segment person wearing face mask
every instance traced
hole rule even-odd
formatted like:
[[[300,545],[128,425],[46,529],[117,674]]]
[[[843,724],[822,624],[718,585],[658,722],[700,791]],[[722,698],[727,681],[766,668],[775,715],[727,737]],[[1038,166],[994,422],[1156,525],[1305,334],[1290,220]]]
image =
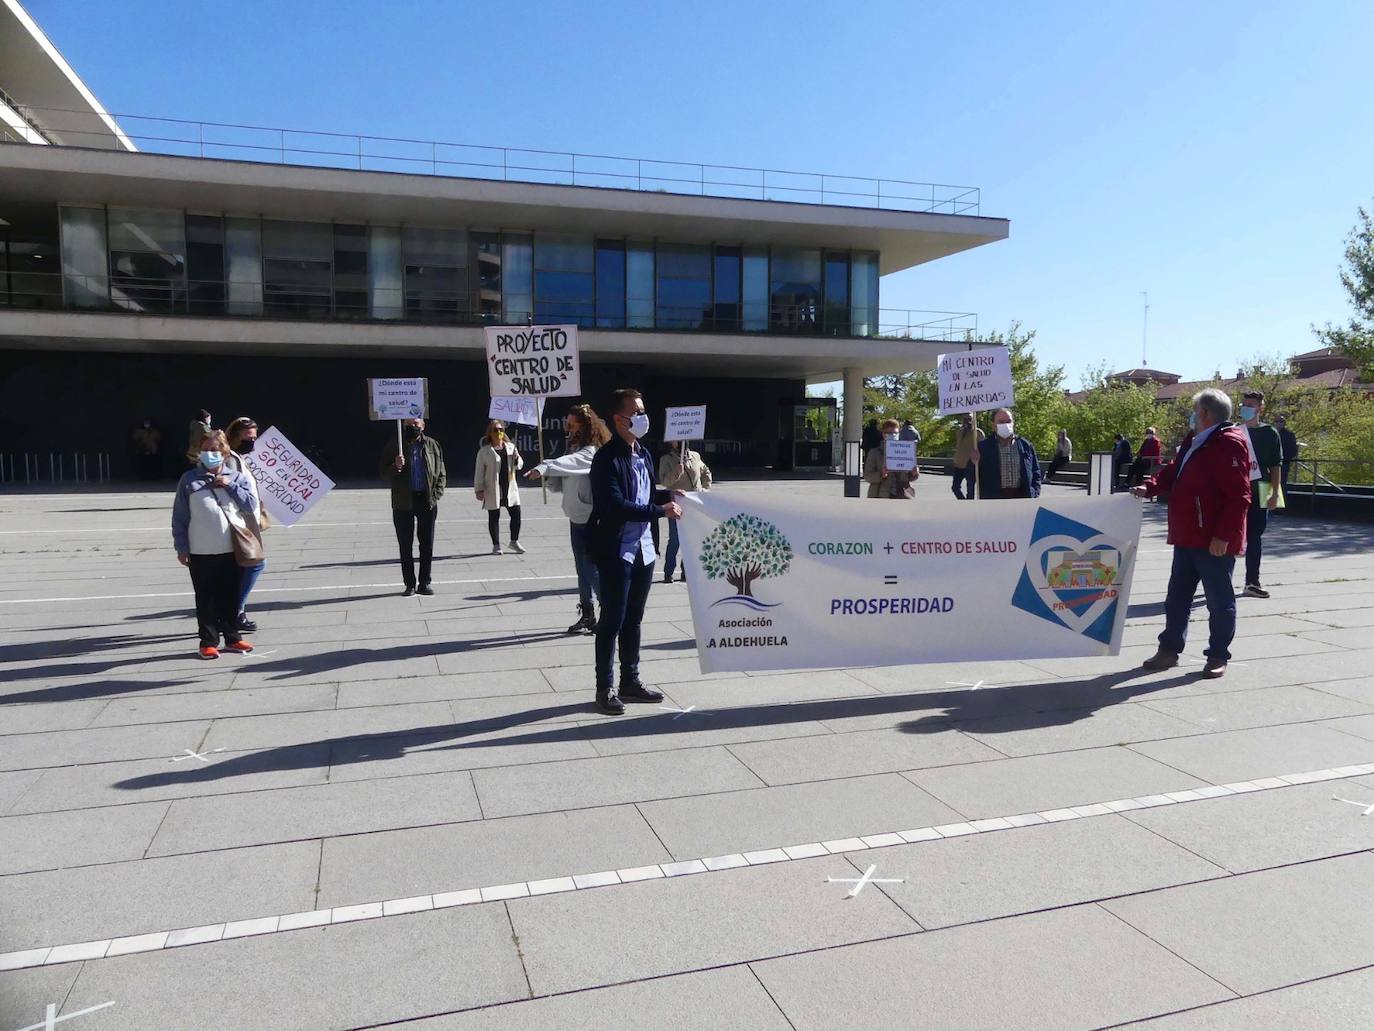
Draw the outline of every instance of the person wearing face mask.
[[[869,485],[867,494],[868,498],[911,499],[915,495],[914,482],[919,476],[919,470],[894,471],[887,469],[885,446],[886,442],[900,440],[899,423],[894,419],[887,419],[881,425],[882,443],[869,452],[865,460],[864,479]]]
[[[1209,614],[1209,642],[1202,676],[1211,679],[1225,675],[1236,625],[1236,603],[1232,577],[1236,556],[1246,550],[1246,512],[1250,504],[1249,451],[1244,431],[1229,421],[1232,411],[1230,398],[1218,389],[1207,389],[1194,396],[1190,430],[1174,461],[1130,491],[1139,498],[1168,495],[1168,542],[1175,548],[1165,602],[1165,630],[1160,634],[1158,652],[1143,663],[1145,670],[1161,671],[1176,667],[1186,642],[1193,599],[1201,583]]]
[[[253,517],[259,533],[270,525],[261,501],[256,479],[241,457],[253,452],[258,432],[257,424],[248,416],[233,419],[225,431],[230,453],[225,460],[225,468],[243,473],[255,500]],[[265,567],[265,561],[257,565],[243,568],[237,615],[238,627],[241,633],[252,633],[258,630],[258,624],[246,615],[246,602]]]
[[[399,447],[392,439],[383,455],[381,466],[381,478],[390,485],[394,525],[398,541],[404,586],[403,596],[435,594],[431,585],[434,535],[438,504],[446,489],[446,471],[441,445],[425,433],[425,421],[419,417],[404,420],[404,447]],[[416,577],[414,547],[418,536],[420,559],[418,582]]]
[[[594,456],[590,472],[593,501],[588,538],[589,552],[597,563],[602,606],[595,642],[595,688],[597,709],[607,715],[624,714],[624,702],[661,702],[664,695],[643,685],[639,675],[640,626],[653,578],[656,553],[650,526],[659,518],[680,519],[682,511],[669,490],[655,488],[653,464],[647,450],[640,443],[650,426],[641,394],[636,389],[615,390],[605,410],[614,435]],[[619,686],[613,679],[613,664],[618,644],[620,667]]]
[[[952,473],[953,477],[952,492],[960,500],[973,500],[975,496],[975,462],[978,447],[985,438],[984,432],[976,427],[973,414],[966,414],[962,418],[956,431]],[[963,491],[966,486],[967,496]]]
[[[519,541],[521,526],[521,507],[516,475],[523,467],[523,460],[513,442],[506,436],[504,422],[494,420],[489,423],[477,455],[474,476],[474,488],[476,497],[488,513],[488,526],[494,555],[503,554],[499,536],[500,509],[504,508],[508,511],[510,527],[510,547],[515,553],[522,554],[526,551]]]
[[[1251,481],[1251,500],[1247,518],[1244,596],[1267,599],[1271,594],[1261,586],[1260,577],[1264,535],[1270,513],[1277,509],[1282,493],[1282,442],[1278,431],[1273,426],[1260,422],[1265,402],[1263,393],[1257,389],[1243,393],[1240,417],[1245,426],[1249,445],[1249,474]]]
[[[1040,496],[1042,477],[1041,469],[1036,452],[1030,441],[1015,432],[1013,416],[1009,409],[1001,408],[994,413],[995,437],[983,441],[973,453],[973,460],[977,468],[979,496],[984,499],[1036,498]]]
[[[253,647],[242,639],[237,624],[237,605],[242,577],[235,556],[231,523],[248,522],[256,504],[244,473],[225,468],[225,458],[230,452],[223,432],[213,431],[197,442],[197,466],[183,474],[177,486],[172,513],[172,537],[178,561],[189,569],[194,591],[199,637],[199,654],[202,659],[218,659],[222,637],[225,652],[250,653]]]

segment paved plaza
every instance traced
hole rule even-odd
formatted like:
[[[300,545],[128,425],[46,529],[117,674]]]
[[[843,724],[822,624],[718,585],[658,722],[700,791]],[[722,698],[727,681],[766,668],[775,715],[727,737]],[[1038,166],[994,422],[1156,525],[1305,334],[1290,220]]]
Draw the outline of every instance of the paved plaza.
[[[1029,1028],[1368,1029],[1374,991],[1374,531],[1280,516],[1271,525],[1265,578],[1272,600],[1242,599],[1235,663],[1222,681],[1199,679],[1206,610],[1197,609],[1186,664],[1162,675],[1138,673],[1159,629],[1169,560],[1160,506],[1148,505],[1124,646],[1120,657],[713,676],[698,673],[685,586],[655,584],[646,617],[644,679],[667,692],[666,702],[611,719],[592,712],[592,640],[566,636],[577,599],[564,517],[526,492],[525,555],[491,556],[483,514],[460,487],[441,504],[434,597],[402,598],[386,492],[338,489],[299,526],[267,534],[269,564],[250,607],[262,626],[252,656],[197,659],[189,579],[170,549],[168,493],[0,496],[0,1031],[196,1028],[643,1029]],[[720,484],[719,491],[835,495],[838,482]],[[915,504],[949,505],[946,480],[928,477]]]

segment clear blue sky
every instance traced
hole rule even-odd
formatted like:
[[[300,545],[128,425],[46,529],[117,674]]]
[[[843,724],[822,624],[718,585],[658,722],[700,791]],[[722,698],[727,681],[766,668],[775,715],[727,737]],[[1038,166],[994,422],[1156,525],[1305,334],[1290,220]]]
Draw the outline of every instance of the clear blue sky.
[[[1011,219],[1010,240],[884,279],[883,306],[977,311],[983,328],[1005,327],[1014,318],[1039,331],[1038,352],[1078,375],[1099,360],[1120,369],[1140,363],[1141,290],[1151,293],[1149,364],[1198,378],[1257,354],[1297,353],[1315,346],[1308,328],[1348,311],[1336,274],[1357,206],[1374,200],[1374,124],[1369,75],[1374,5],[1366,2],[916,3],[909,1],[686,4],[328,0],[186,2],[27,0],[29,10],[109,109],[121,112],[972,184],[983,188],[983,213]]]

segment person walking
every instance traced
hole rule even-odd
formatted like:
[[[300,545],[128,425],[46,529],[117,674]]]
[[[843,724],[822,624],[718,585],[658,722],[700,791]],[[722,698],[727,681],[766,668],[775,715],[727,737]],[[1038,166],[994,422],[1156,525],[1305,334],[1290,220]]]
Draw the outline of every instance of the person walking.
[[[570,409],[564,420],[567,453],[562,457],[543,461],[528,472],[526,478],[536,482],[543,478],[551,480],[550,488],[562,493],[562,509],[569,520],[571,549],[578,582],[579,598],[579,618],[567,631],[571,634],[596,632],[597,622],[594,601],[601,597],[596,566],[588,553],[588,522],[594,505],[589,474],[594,455],[611,437],[605,424],[589,405],[581,404]]]
[[[690,450],[685,442],[673,441],[660,459],[658,469],[658,484],[673,493],[706,491],[711,489],[713,481],[711,471],[699,454]],[[680,546],[678,521],[670,520],[668,525],[669,535],[664,558],[663,583],[673,583]],[[686,564],[684,560],[681,581],[686,581]]]
[[[237,602],[242,577],[234,549],[234,526],[244,527],[256,504],[243,473],[223,468],[229,449],[223,433],[212,431],[197,441],[197,465],[181,476],[175,494],[171,520],[173,542],[178,561],[189,569],[195,597],[200,659],[219,659],[221,638],[226,652],[249,653],[254,647],[243,640],[237,626]]]
[[[975,499],[975,482],[978,447],[986,438],[982,430],[976,428],[973,414],[965,414],[962,419],[955,435],[955,449],[953,459],[953,474],[952,491],[956,498],[964,500],[966,496],[961,488],[966,486],[968,500]]]
[[[495,555],[503,554],[499,534],[500,510],[504,507],[508,512],[511,550],[519,554],[525,553],[525,549],[519,542],[521,527],[520,498],[516,475],[523,467],[523,460],[513,442],[506,437],[504,422],[492,420],[488,425],[476,459],[474,477],[474,490],[477,499],[488,513],[488,528]]]
[[[262,504],[256,479],[242,458],[254,450],[258,429],[257,424],[249,417],[244,416],[234,419],[227,428],[226,437],[230,452],[225,461],[225,467],[234,471],[243,473],[255,503],[251,520],[260,536],[262,530],[268,528],[269,522]],[[249,596],[265,568],[265,559],[260,564],[241,568],[241,582],[237,608],[237,625],[240,633],[252,633],[258,630],[258,624],[247,616],[246,605]]]
[[[625,702],[662,702],[663,694],[644,686],[639,676],[640,626],[653,578],[656,555],[650,527],[659,518],[679,519],[683,512],[668,490],[655,489],[652,462],[640,442],[651,426],[639,391],[632,389],[615,390],[606,409],[614,435],[594,456],[590,473],[594,505],[589,524],[589,547],[597,566],[602,595],[602,609],[596,632],[595,661],[596,708],[605,715],[623,715]],[[618,687],[611,677],[617,644],[619,648],[620,674]]]
[[[1174,461],[1130,492],[1142,498],[1168,494],[1168,542],[1174,549],[1165,603],[1165,629],[1160,633],[1158,651],[1143,663],[1145,670],[1160,671],[1175,667],[1185,646],[1192,603],[1200,582],[1209,612],[1209,642],[1202,676],[1211,680],[1225,675],[1235,633],[1236,601],[1232,578],[1236,556],[1246,550],[1246,513],[1250,502],[1249,449],[1244,431],[1231,422],[1232,404],[1226,393],[1212,387],[1194,395],[1189,434]]]
[[[1015,433],[1013,414],[1009,409],[1001,408],[994,413],[995,438],[982,441],[972,457],[977,468],[979,497],[987,499],[1037,498],[1041,492],[1042,473],[1036,452],[1029,440]]]
[[[394,525],[397,537],[404,587],[403,596],[434,594],[431,583],[434,538],[438,504],[446,489],[446,471],[441,444],[425,433],[425,419],[413,418],[403,421],[404,439],[403,448],[392,440],[384,452],[380,470],[382,479],[390,485]],[[419,573],[417,582],[414,551],[417,537],[419,545]]]
[[[1065,429],[1058,430],[1055,452],[1045,476],[1046,482],[1050,482],[1059,471],[1072,461],[1073,451],[1073,444]]]
[[[1289,476],[1291,466],[1297,459],[1300,445],[1295,433],[1288,426],[1286,416],[1280,414],[1275,420],[1274,424],[1279,434],[1281,446],[1281,476],[1280,481],[1285,498],[1287,497]]]
[[[1117,433],[1114,438],[1113,455],[1112,493],[1117,492],[1123,479],[1129,480],[1129,471],[1132,461],[1132,449],[1129,441],[1123,434]]]
[[[1245,426],[1249,445],[1249,476],[1251,480],[1251,499],[1247,517],[1244,596],[1267,599],[1271,594],[1261,586],[1260,573],[1263,550],[1263,540],[1270,512],[1277,509],[1282,493],[1282,445],[1280,435],[1274,427],[1261,422],[1265,401],[1263,391],[1249,390],[1242,395],[1241,419]]]
[[[1147,427],[1146,434],[1134,459],[1131,463],[1127,486],[1133,487],[1139,485],[1145,477],[1153,472],[1153,468],[1162,461],[1162,444],[1154,427]]]
[[[881,426],[883,442],[869,452],[865,460],[864,479],[869,485],[867,496],[871,498],[907,499],[915,497],[914,482],[919,476],[919,469],[907,471],[888,469],[886,457],[886,442],[901,440],[897,421],[889,418]]]
[[[138,462],[140,479],[145,482],[152,482],[160,479],[160,451],[161,433],[151,418],[145,418],[142,423],[132,434],[132,443]]]

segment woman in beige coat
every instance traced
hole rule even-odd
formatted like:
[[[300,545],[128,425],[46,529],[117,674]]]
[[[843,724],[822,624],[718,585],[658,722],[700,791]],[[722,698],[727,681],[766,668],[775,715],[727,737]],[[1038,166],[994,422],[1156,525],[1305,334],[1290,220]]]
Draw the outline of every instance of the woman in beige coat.
[[[488,512],[488,523],[494,554],[503,554],[499,538],[499,516],[501,508],[506,508],[509,514],[511,551],[522,554],[526,551],[518,541],[521,524],[521,512],[516,473],[523,468],[523,461],[513,442],[506,437],[504,423],[494,419],[489,424],[476,460],[474,479],[474,488],[477,499]]]

